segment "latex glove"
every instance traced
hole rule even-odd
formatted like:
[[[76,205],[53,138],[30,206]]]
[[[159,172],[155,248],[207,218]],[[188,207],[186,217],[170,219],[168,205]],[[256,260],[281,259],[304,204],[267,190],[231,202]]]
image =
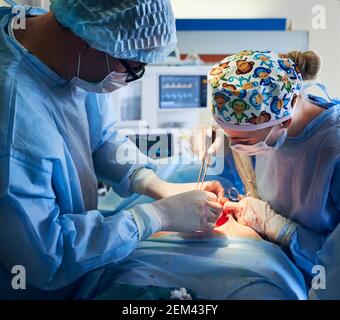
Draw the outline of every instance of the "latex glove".
[[[246,197],[238,202],[226,202],[223,207],[223,211],[230,210],[238,222],[244,225],[252,228],[259,233],[267,237],[269,240],[277,242],[284,246],[288,246],[290,242],[290,239],[298,224],[289,219],[278,214],[271,209],[268,203],[251,197]]]
[[[151,233],[162,231],[188,232],[201,231],[209,231],[214,229],[216,220],[221,214],[223,208],[221,204],[217,202],[217,198],[215,194],[209,192],[197,191],[191,191],[146,204],[138,205],[131,209],[142,239],[143,230],[148,223],[153,222],[155,225]]]
[[[178,194],[190,191],[193,191],[197,189],[197,183],[169,183],[165,182],[165,184],[163,187],[164,193],[164,197]],[[218,197],[216,198],[222,198],[224,195],[224,189],[220,182],[218,181],[207,181],[205,182],[204,182],[200,190],[201,191],[205,191],[213,193]],[[157,185],[154,186],[157,187]]]
[[[133,175],[131,185],[132,183],[132,191],[136,193],[146,195],[155,199],[160,199],[176,195],[182,193],[190,191],[196,190],[197,183],[169,183],[159,178],[152,170],[143,168],[140,169]],[[218,198],[222,198],[224,194],[224,189],[220,182],[216,181],[208,181],[203,184],[201,191],[207,191],[215,194]]]
[[[210,154],[226,157],[224,156],[230,151],[227,137],[224,134],[222,129],[217,129],[211,126],[206,127],[198,127],[194,129],[192,135],[190,139],[190,147],[192,152],[198,156],[199,160],[202,160],[206,150]]]

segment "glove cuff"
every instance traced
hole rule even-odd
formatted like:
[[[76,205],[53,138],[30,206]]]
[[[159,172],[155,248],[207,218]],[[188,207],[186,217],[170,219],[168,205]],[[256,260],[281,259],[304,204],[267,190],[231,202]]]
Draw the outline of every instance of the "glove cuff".
[[[161,230],[162,228],[162,224],[160,219],[157,213],[157,209],[151,204],[141,204],[143,205],[138,205],[129,210],[137,226],[139,238],[139,242],[140,241],[144,240],[153,234]]]
[[[147,194],[148,188],[149,183],[154,179],[159,179],[158,177],[153,170],[148,169],[144,168],[141,168],[136,171],[131,178],[131,182],[132,190],[134,193],[143,194]]]
[[[285,219],[288,220],[284,226],[281,230],[277,237],[277,239],[276,241],[280,243],[282,246],[287,247],[290,245],[290,241],[293,234],[298,226],[299,225],[295,222],[290,220],[291,219]]]
[[[285,247],[289,246],[292,235],[295,231],[298,225],[297,223],[276,213],[272,212],[271,213],[266,222],[265,235],[271,240],[276,242]]]

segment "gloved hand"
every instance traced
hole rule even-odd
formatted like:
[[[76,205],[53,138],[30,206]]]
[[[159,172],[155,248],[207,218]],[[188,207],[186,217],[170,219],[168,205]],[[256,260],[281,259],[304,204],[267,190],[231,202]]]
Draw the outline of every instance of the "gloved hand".
[[[190,232],[199,231],[211,231],[215,226],[215,222],[222,212],[222,206],[219,202],[218,204],[216,195],[212,193],[200,191],[190,191],[147,204],[138,205],[131,209],[131,211],[138,227],[141,239],[146,237],[143,233],[143,229],[148,229],[151,224],[153,229],[147,232],[148,236],[152,233],[160,231]]]
[[[194,190],[196,190],[197,183],[170,183],[163,180],[158,177],[153,171],[149,169],[141,168],[133,175],[131,185],[132,183],[132,191],[141,194],[146,195],[155,199],[160,199],[173,196],[182,193]],[[203,183],[201,191],[207,191],[215,194],[218,198],[222,198],[224,194],[224,189],[220,182],[216,181],[208,181]]]
[[[271,209],[268,203],[251,197],[246,197],[238,202],[226,202],[223,207],[223,210],[230,210],[238,222],[244,225],[252,228],[259,233],[267,237],[269,240],[277,242],[284,246],[289,246],[290,239],[298,224],[289,219],[278,214]]]

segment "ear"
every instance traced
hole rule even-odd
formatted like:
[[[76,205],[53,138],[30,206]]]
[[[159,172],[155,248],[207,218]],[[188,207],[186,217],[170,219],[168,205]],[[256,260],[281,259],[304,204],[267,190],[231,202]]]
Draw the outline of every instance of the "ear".
[[[292,108],[296,107],[298,100],[302,99],[301,98],[301,94],[297,95],[294,95],[291,105],[292,105]]]
[[[282,122],[281,126],[282,124],[282,128],[289,128],[292,122],[292,119],[288,119],[290,120],[287,120],[283,122]]]

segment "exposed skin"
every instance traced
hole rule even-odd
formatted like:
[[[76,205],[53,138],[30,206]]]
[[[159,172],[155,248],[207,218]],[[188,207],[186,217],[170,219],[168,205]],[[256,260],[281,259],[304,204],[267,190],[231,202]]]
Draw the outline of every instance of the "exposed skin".
[[[324,110],[320,107],[315,105],[305,100],[300,96],[299,96],[295,103],[294,110],[294,114],[293,118],[286,121],[281,124],[274,126],[273,132],[268,139],[267,142],[268,145],[273,145],[281,134],[283,129],[287,128],[288,136],[295,137],[316,117]],[[228,137],[231,145],[238,144],[252,145],[265,140],[269,133],[272,127],[267,128],[254,131],[240,131],[228,129],[224,129],[224,131]]]
[[[86,42],[72,33],[69,29],[63,28],[55,18],[51,11],[41,16],[26,18],[26,29],[19,29],[14,31],[15,37],[27,50],[38,58],[64,79],[71,80],[77,72],[78,58],[80,52],[81,56],[80,78],[87,81],[94,82],[100,81],[108,75],[108,71],[105,53],[88,47]],[[109,56],[110,72],[115,71],[121,73],[127,72],[117,59]],[[137,65],[141,62],[128,61],[132,67]]]

